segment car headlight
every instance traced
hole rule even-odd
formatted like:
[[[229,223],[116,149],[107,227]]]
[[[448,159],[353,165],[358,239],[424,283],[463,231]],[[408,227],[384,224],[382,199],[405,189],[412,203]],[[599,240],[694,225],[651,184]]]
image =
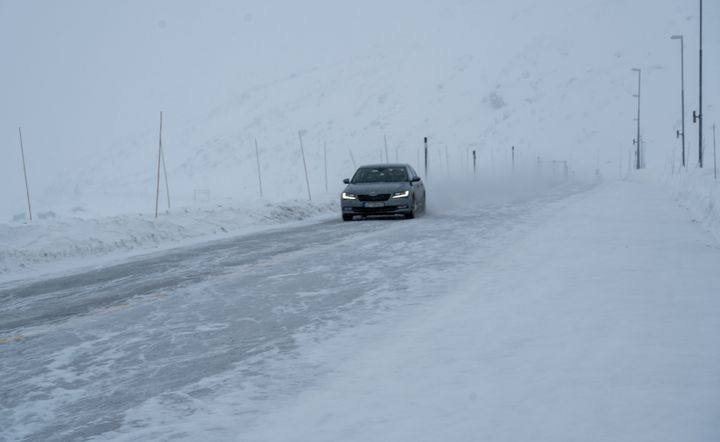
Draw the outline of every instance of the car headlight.
[[[404,190],[406,191],[398,192],[394,193],[392,197],[393,198],[404,198],[408,197],[410,192],[409,190]]]
[[[343,192],[342,195],[342,199],[345,200],[356,200],[357,198],[358,197],[354,194]]]

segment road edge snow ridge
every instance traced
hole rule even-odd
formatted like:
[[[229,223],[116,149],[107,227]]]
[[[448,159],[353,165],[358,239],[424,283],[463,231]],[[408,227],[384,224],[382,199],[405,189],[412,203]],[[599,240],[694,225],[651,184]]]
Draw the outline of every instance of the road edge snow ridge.
[[[87,265],[88,260],[132,255],[250,233],[290,223],[317,219],[339,213],[336,200],[328,197],[317,201],[294,200],[279,202],[257,202],[249,204],[239,204],[176,208],[155,219],[151,214],[131,214],[94,218],[56,218],[21,224],[8,223],[0,224],[0,279],[21,278],[39,271],[55,270],[59,267]]]

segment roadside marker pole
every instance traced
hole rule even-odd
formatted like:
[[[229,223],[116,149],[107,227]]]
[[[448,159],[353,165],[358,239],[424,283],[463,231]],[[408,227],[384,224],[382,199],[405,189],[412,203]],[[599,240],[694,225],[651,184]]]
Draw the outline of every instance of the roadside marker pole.
[[[352,150],[350,148],[349,151],[350,156],[353,166],[354,171],[357,167]]]
[[[306,163],[303,145],[302,140],[302,136],[301,131],[298,131],[298,133],[300,144],[301,152],[305,174],[307,189],[309,200],[312,200],[309,182],[309,180]]]
[[[473,176],[477,175],[476,174],[476,151],[474,150],[472,151],[473,165]]]
[[[32,221],[32,213],[31,208],[30,197],[26,167],[22,134],[21,127],[19,127],[19,137],[23,169],[25,183],[27,200],[28,207],[29,221]]]
[[[512,146],[512,174],[516,173],[515,172],[515,146]]]
[[[387,137],[388,136],[384,135],[384,143],[385,155],[386,163],[390,163],[389,158],[387,141]]]
[[[156,198],[155,214],[155,218],[158,218],[159,201],[160,181],[160,172],[162,156],[162,110],[160,113],[160,120],[159,143],[158,156],[157,175]]]
[[[325,142],[323,146],[324,160],[324,172],[325,184],[325,188],[326,194],[328,191],[328,178],[327,157],[327,143]]]
[[[425,179],[427,179],[428,175],[428,137],[424,137],[424,161]]]
[[[263,192],[262,181],[260,164],[259,155],[259,151],[257,139],[254,139],[255,143],[256,159],[258,176],[259,184],[259,189],[260,197],[263,198]]]
[[[167,204],[168,210],[171,208],[168,179],[166,166],[165,161],[164,153],[164,149],[161,149],[162,165],[163,168],[164,178],[166,185],[166,190]]]
[[[713,149],[714,169],[714,179],[717,180],[717,169],[716,150],[716,128],[715,130],[716,125],[714,123],[713,126]]]

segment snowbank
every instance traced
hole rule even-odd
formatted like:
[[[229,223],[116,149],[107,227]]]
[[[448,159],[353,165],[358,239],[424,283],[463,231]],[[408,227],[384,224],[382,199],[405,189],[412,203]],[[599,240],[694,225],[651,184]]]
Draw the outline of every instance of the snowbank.
[[[720,239],[720,179],[715,179],[712,167],[702,169],[690,168],[672,173],[665,172],[654,174],[652,170],[646,170],[639,172],[634,172],[627,177],[628,181],[660,183],[665,186],[676,200],[692,214],[694,222],[701,222],[716,238]]]
[[[701,222],[714,234],[716,238],[720,238],[720,180],[716,180],[713,175],[713,171],[709,169],[701,170],[696,169],[686,173],[673,175],[668,178],[668,183],[671,187],[674,195],[679,202],[691,212],[696,219]]]
[[[130,214],[97,218],[63,217],[54,214],[35,221],[31,224],[9,223],[0,225],[0,279],[6,280],[87,265],[89,261],[94,264],[153,250],[174,247],[256,231],[277,225],[339,213],[335,198],[327,196],[319,201],[254,202],[247,204],[233,203],[226,205],[176,208],[164,213],[156,220],[152,214]]]

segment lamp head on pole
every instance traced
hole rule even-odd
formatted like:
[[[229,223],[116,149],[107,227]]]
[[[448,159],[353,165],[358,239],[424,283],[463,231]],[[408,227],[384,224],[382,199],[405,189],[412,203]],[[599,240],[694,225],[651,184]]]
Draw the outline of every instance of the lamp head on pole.
[[[641,73],[640,72],[642,71],[638,68],[632,68],[631,70],[635,72]]]
[[[673,40],[683,40],[683,35],[672,35],[671,38]]]

